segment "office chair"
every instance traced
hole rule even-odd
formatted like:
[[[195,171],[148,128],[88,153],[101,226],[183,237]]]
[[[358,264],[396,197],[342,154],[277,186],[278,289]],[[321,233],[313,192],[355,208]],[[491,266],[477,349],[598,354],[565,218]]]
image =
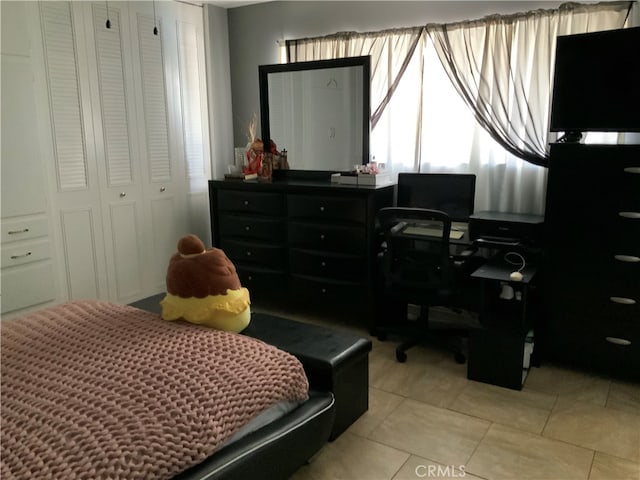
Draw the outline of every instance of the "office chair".
[[[410,335],[408,339],[396,348],[396,357],[399,362],[406,362],[406,350],[434,336],[429,325],[429,306],[445,306],[450,307],[456,304],[457,291],[456,284],[457,276],[464,268],[463,258],[474,252],[465,252],[461,258],[453,258],[450,252],[450,237],[451,219],[446,213],[438,210],[415,208],[389,207],[379,210],[378,217],[384,240],[382,252],[379,256],[379,307],[377,311],[379,316],[374,329],[376,335],[383,341],[386,332],[391,332]],[[421,306],[421,315],[417,321],[408,321],[406,308],[409,303]],[[462,328],[438,330],[442,333],[454,334],[459,337],[466,336],[467,332]],[[463,363],[467,360],[460,347],[454,349],[456,363]],[[404,318],[397,318],[399,314]]]

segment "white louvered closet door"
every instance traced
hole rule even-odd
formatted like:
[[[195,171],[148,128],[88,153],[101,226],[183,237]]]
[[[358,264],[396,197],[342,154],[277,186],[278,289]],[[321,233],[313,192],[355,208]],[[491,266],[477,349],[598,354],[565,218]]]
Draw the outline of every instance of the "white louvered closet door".
[[[96,298],[128,303],[163,290],[167,265],[180,237],[194,232],[209,241],[207,180],[210,176],[202,8],[175,2],[156,2],[157,13],[154,17],[153,2],[39,2],[43,65],[51,124],[52,178],[54,218],[60,217],[56,228],[60,255],[64,257],[66,295],[69,299]],[[157,24],[160,35],[152,34]]]
[[[50,121],[50,135],[51,145],[45,146],[52,158],[45,157],[50,163],[48,171],[51,175],[52,207],[55,213],[53,217],[58,246],[57,251],[65,268],[61,280],[63,296],[70,300],[93,298],[107,299],[108,295],[101,199],[95,155],[90,94],[86,57],[87,42],[82,28],[83,22],[82,11],[76,8],[69,2],[39,2],[39,8],[42,42],[34,42],[34,45],[42,45],[41,57]]]
[[[140,153],[145,203],[151,229],[150,246],[146,253],[152,283],[157,291],[164,289],[167,269],[171,255],[175,252],[179,238],[188,232],[187,195],[184,161],[180,151],[180,119],[175,100],[177,87],[170,72],[177,69],[175,28],[173,29],[165,8],[157,8],[155,18],[152,2],[136,2],[129,4],[131,35],[131,51],[135,75],[137,122],[140,134]],[[156,26],[158,34],[153,33]]]
[[[149,284],[145,267],[145,251],[148,247],[149,241],[145,234],[149,231],[144,208],[140,147],[136,119],[133,73],[130,52],[124,50],[130,45],[127,4],[108,2],[108,15],[106,3],[83,3],[88,44],[93,47],[88,53],[90,81],[92,88],[91,100],[93,113],[96,157],[100,180],[105,236],[105,242],[110,292],[110,297],[117,302],[126,303],[141,297]],[[105,26],[107,17],[110,21],[110,29]]]

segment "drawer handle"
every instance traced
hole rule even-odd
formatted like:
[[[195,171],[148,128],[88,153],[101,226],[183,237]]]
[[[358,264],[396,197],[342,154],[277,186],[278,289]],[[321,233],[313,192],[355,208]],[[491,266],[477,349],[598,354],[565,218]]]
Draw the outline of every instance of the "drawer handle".
[[[246,206],[250,205],[249,204],[249,201],[248,200],[244,200],[243,204]]]
[[[325,267],[326,266],[326,262],[324,261],[322,261],[321,264],[322,267]]]
[[[323,294],[327,293],[327,289],[326,288],[322,288],[321,291],[322,295]]]
[[[160,192],[163,193],[166,191],[166,187],[162,186],[164,187],[160,187]]]
[[[640,212],[622,211],[617,213],[619,214],[618,215],[624,218],[635,219],[640,219]]]
[[[16,255],[12,255],[10,258],[14,260],[16,259],[23,258],[30,256],[33,253],[29,251],[30,252],[28,252],[24,254]]]
[[[253,279],[253,278],[250,274],[248,277],[248,281],[252,281]]]
[[[126,192],[122,192],[119,194],[120,198],[124,198],[126,196]]]
[[[325,235],[324,234],[320,234],[320,239],[323,240],[325,239]]]
[[[605,337],[606,341],[608,342],[616,345],[627,346],[631,345],[631,341],[625,339],[614,337]]]
[[[612,296],[610,299],[613,302],[619,304],[628,305],[632,305],[636,304],[636,300],[629,298]]]
[[[252,254],[252,252],[251,251],[247,251],[246,254],[247,256],[251,256]]]
[[[323,212],[325,211],[325,207],[324,206],[320,206],[319,209],[322,213]]]
[[[245,226],[245,231],[250,231],[250,226]]]
[[[619,261],[625,262],[632,263],[640,262],[640,257],[629,255],[615,255],[614,258]]]
[[[8,234],[11,235],[20,234],[29,232],[29,228],[25,228],[21,230],[16,230],[8,231]]]
[[[636,174],[640,174],[640,167],[626,167],[628,168],[624,168],[624,172],[629,173]]]

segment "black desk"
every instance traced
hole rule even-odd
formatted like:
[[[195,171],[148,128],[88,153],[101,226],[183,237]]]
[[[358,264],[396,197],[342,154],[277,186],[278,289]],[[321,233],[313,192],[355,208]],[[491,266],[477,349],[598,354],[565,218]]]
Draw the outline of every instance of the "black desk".
[[[499,253],[471,274],[472,278],[481,281],[481,302],[479,313],[481,327],[470,332],[468,378],[474,380],[519,390],[521,389],[529,369],[533,344],[532,331],[534,327],[536,266],[528,263],[522,271],[523,277],[521,281],[511,280],[510,273],[518,269],[504,259],[504,253]]]

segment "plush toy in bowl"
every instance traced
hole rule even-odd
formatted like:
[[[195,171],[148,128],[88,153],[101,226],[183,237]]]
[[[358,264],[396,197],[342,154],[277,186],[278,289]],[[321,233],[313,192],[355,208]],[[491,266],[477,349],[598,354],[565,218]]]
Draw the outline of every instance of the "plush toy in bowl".
[[[169,264],[166,278],[167,294],[161,302],[162,318],[166,320],[174,320],[183,319],[190,322],[236,333],[242,331],[250,323],[250,299],[248,290],[242,287],[234,265],[222,250],[217,248],[206,249],[203,242],[195,235],[189,234],[178,241],[178,252],[173,255]]]

